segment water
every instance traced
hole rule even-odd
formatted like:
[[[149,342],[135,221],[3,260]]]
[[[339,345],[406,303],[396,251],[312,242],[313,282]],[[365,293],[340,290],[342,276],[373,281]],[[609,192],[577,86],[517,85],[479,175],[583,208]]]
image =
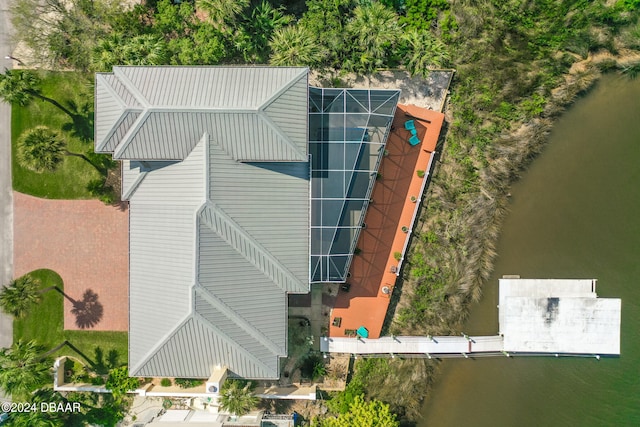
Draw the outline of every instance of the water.
[[[510,212],[505,222],[498,247],[498,258],[493,276],[485,286],[483,300],[472,311],[465,333],[491,335],[497,333],[497,279],[505,274],[516,274],[528,278],[598,278],[598,296],[622,298],[621,357],[597,360],[584,358],[491,358],[476,360],[447,360],[430,397],[426,401],[419,427],[459,426],[640,426],[640,78],[634,81],[615,75],[604,77],[592,91],[568,110],[555,126],[548,146],[513,188]]]

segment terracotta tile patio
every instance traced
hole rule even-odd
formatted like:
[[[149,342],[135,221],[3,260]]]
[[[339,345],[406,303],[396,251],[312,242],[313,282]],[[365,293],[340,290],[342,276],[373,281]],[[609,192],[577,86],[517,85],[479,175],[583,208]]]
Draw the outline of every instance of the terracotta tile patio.
[[[87,290],[93,291],[103,310],[101,316],[95,316],[96,310],[90,310],[77,316],[72,313],[73,303],[65,297],[64,306],[64,328],[68,330],[87,329],[105,331],[128,331],[128,211],[105,205],[98,200],[53,200],[41,199],[14,192],[14,275],[18,277],[32,270],[46,268],[56,271],[63,278],[65,294],[77,301],[91,303],[90,298],[83,298]]]
[[[382,160],[380,168],[381,179],[376,182],[372,196],[373,203],[369,207],[365,218],[366,228],[361,232],[357,246],[361,249],[360,255],[354,256],[350,271],[351,275],[347,281],[351,284],[349,292],[340,291],[331,314],[331,322],[337,317],[341,318],[340,327],[330,326],[329,336],[344,337],[346,329],[354,330],[361,326],[368,328],[370,338],[379,338],[390,300],[390,294],[383,293],[383,288],[387,287],[392,292],[398,275],[391,269],[399,269],[401,263],[393,257],[395,252],[404,253],[405,248],[417,207],[419,206],[430,165],[444,119],[443,113],[412,106],[398,105],[391,132],[386,147],[388,154]],[[404,128],[404,123],[413,118],[421,143],[412,147],[408,142],[411,133]],[[417,170],[425,171],[424,179],[417,176]],[[408,228],[409,233],[401,231],[403,226]],[[416,202],[411,202],[411,196],[416,196]]]

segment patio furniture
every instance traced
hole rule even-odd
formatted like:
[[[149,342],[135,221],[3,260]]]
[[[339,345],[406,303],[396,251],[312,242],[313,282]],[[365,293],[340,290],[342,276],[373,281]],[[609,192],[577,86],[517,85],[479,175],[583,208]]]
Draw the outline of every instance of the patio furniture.
[[[357,335],[363,338],[368,338],[369,334],[368,330],[363,326],[360,326],[356,331]]]
[[[341,285],[341,290],[345,292],[349,292],[351,285],[350,283],[345,283]]]
[[[420,143],[420,139],[415,135],[412,135],[410,139],[409,140],[410,145],[415,146],[419,144]]]
[[[414,120],[409,120],[405,122],[405,129],[411,131],[415,136],[416,132],[416,129]]]
[[[333,319],[332,326],[336,327],[340,327],[341,325],[342,318],[340,317],[336,317]]]

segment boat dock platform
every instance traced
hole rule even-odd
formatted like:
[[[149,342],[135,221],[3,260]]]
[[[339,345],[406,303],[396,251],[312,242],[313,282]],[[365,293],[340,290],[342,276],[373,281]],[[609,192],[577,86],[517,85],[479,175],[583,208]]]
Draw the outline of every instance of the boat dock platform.
[[[578,355],[598,358],[602,355],[620,356],[620,346],[621,300],[613,298],[598,298],[595,291],[597,279],[521,279],[517,276],[506,276],[500,281],[499,334],[494,336],[443,336],[439,337],[423,336],[394,336],[372,339],[359,335],[352,337],[323,337],[320,341],[321,352],[385,357],[399,355],[418,355],[426,357],[467,357],[481,355],[550,355],[555,356]]]

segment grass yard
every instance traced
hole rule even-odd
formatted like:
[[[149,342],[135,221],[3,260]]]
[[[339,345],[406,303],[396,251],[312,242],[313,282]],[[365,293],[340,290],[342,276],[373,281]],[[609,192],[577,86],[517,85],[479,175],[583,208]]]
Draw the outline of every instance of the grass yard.
[[[52,356],[68,355],[75,356],[99,368],[126,364],[128,359],[128,334],[124,332],[80,331],[63,331],[63,295],[54,289],[42,294],[41,301],[25,318],[14,320],[14,342],[20,339],[25,340],[35,340],[49,350],[68,340],[72,346],[64,346]],[[62,278],[54,271],[43,269],[29,273],[41,281],[41,289],[55,286],[64,291]]]
[[[78,115],[75,125],[73,119],[62,111],[49,103],[36,98],[26,107],[12,106],[12,173],[14,190],[42,198],[59,199],[87,199],[93,197],[86,188],[90,181],[100,178],[98,171],[84,160],[66,155],[62,165],[56,172],[39,174],[23,168],[16,161],[16,142],[22,132],[39,125],[44,125],[62,133],[67,143],[67,149],[72,152],[86,153],[91,151],[93,142],[92,132],[93,98],[91,81],[88,75],[75,72],[47,72],[40,74],[42,78],[42,94],[56,100]]]

